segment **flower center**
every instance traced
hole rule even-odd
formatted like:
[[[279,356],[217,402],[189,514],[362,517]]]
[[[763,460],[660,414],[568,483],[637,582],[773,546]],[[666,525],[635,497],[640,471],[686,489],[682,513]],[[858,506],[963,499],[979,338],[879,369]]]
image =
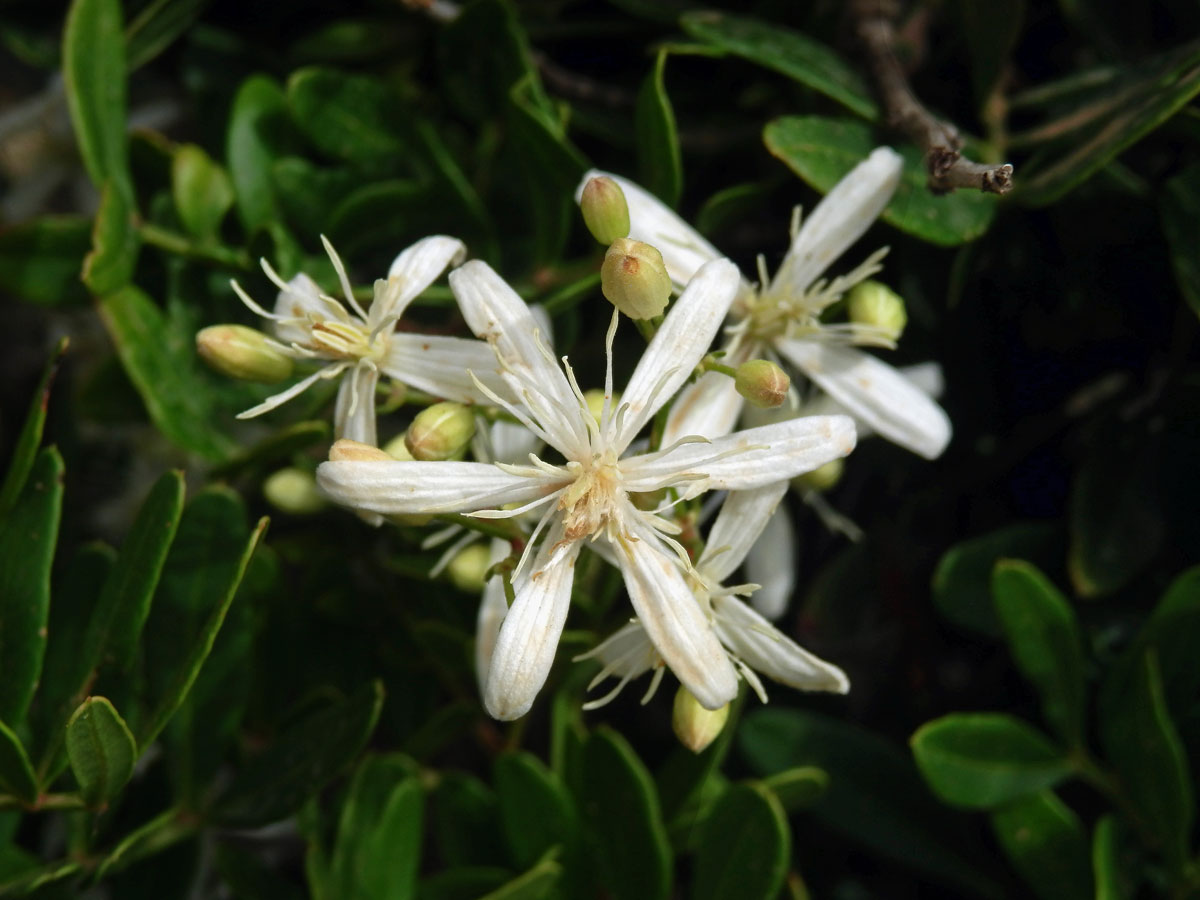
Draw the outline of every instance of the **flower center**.
[[[558,506],[564,513],[565,537],[572,541],[587,537],[595,537],[618,520],[619,501],[625,493],[619,468],[615,456],[610,450],[596,457],[588,464],[573,461],[567,463],[567,470],[577,475],[575,480],[561,495]]]
[[[329,357],[350,360],[368,359],[377,362],[383,358],[387,346],[386,335],[378,334],[373,341],[367,329],[356,322],[342,322],[325,320],[314,322],[311,327],[311,348]]]

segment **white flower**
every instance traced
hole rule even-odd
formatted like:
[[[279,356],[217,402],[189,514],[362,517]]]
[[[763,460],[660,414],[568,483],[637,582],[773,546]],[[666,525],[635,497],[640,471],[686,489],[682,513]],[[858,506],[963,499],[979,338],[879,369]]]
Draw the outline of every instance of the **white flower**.
[[[322,361],[325,365],[304,379],[238,416],[247,419],[264,413],[292,399],[320,379],[342,378],[335,406],[335,435],[372,445],[376,444],[375,387],[381,374],[432,395],[461,403],[488,402],[468,372],[499,387],[494,357],[488,345],[476,340],[434,335],[396,332],[395,326],[409,304],[451,265],[462,260],[466,247],[456,239],[439,235],[425,238],[400,253],[389,268],[388,277],[374,282],[374,299],[365,311],[354,297],[343,263],[325,237],[321,239],[339,277],[345,304],[321,292],[312,279],[302,273],[285,283],[264,259],[263,269],[280,290],[272,313],[257,305],[235,281],[230,284],[248,308],[270,321],[281,351],[297,359]]]
[[[818,320],[823,311],[856,283],[878,271],[884,250],[875,254],[849,274],[829,281],[817,280],[827,267],[872,224],[889,200],[900,177],[901,159],[894,151],[881,146],[840,181],[793,233],[792,243],[774,278],[767,277],[760,257],[759,287],[744,281],[732,314],[733,323],[725,361],[734,366],[750,358],[784,358],[865,424],[889,440],[926,457],[937,458],[949,441],[952,426],[940,407],[906,381],[895,369],[852,344],[891,346],[893,342],[877,329],[853,323],[827,325]],[[630,211],[631,237],[659,248],[675,286],[682,286],[701,265],[721,254],[705,239],[647,191],[619,176],[592,170],[583,177],[580,188],[595,176],[608,175],[622,186]],[[672,410],[663,440],[696,433],[714,437],[730,432],[744,404],[728,377],[711,371],[684,392]]]
[[[719,639],[736,668],[765,703],[766,694],[756,673],[761,673],[781,683],[803,690],[846,693],[850,683],[841,669],[804,650],[738,597],[753,591],[757,585],[723,586],[723,581],[741,565],[766,528],[774,510],[787,489],[787,482],[779,482],[762,488],[729,493],[713,526],[704,549],[694,567],[685,573],[698,603],[707,613]],[[618,684],[606,695],[584,706],[591,709],[608,703],[632,679],[654,668],[655,674],[643,702],[652,695],[662,674],[662,661],[639,621],[635,619],[579,659],[597,658],[605,665],[589,686],[590,690],[608,677],[618,677]]]
[[[691,374],[717,332],[739,285],[736,268],[725,259],[703,265],[676,301],[636,367],[619,404],[612,403],[612,345],[617,316],[607,334],[606,402],[597,422],[565,359],[561,368],[544,344],[528,307],[488,265],[474,260],[452,273],[451,284],[470,328],[493,344],[507,387],[520,399],[521,407],[493,398],[563,456],[563,463],[550,463],[530,454],[530,465],[453,462],[330,461],[318,468],[318,482],[332,499],[355,508],[385,514],[467,513],[483,517],[511,517],[542,506],[542,517],[511,579],[515,597],[497,636],[484,693],[485,707],[498,719],[513,719],[527,712],[548,674],[569,607],[575,562],[585,540],[607,543],[621,570],[636,613],[661,657],[703,706],[716,709],[735,696],[737,676],[703,608],[696,602],[679,566],[686,555],[670,537],[678,527],[634,503],[638,496],[673,487],[689,497],[711,489],[749,489],[795,475],[846,454],[855,446],[852,420],[842,416],[807,418],[740,432],[712,441],[692,437],[658,451],[624,456],[634,438]]]

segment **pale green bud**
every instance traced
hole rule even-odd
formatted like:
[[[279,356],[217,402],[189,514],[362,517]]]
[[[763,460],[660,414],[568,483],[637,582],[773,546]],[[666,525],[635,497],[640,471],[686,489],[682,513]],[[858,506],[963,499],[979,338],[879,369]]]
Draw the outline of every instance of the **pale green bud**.
[[[850,320],[855,323],[871,326],[880,330],[894,341],[899,339],[907,323],[907,316],[905,304],[902,298],[887,286],[874,280],[859,282],[847,295],[847,307]]]
[[[592,235],[603,245],[608,245],[617,240],[628,237],[630,229],[630,216],[625,196],[619,184],[610,177],[602,176],[590,179],[583,189],[580,205],[585,223]]]
[[[622,238],[614,241],[606,253],[601,270],[602,293],[619,310],[632,319],[648,319],[662,314],[670,298],[672,285],[660,252],[649,244]]]
[[[265,498],[274,507],[286,513],[294,515],[305,515],[317,512],[326,505],[326,501],[318,489],[315,479],[311,472],[295,467],[288,467],[275,472],[265,479],[262,490]]]
[[[491,564],[490,550],[485,543],[476,543],[466,547],[450,560],[446,568],[446,573],[455,587],[468,594],[477,594],[483,590],[485,576]]]
[[[822,492],[830,490],[840,481],[844,468],[844,459],[836,458],[814,470],[798,476],[793,479],[793,485],[802,490],[811,490]]]
[[[751,404],[760,408],[776,408],[786,400],[790,386],[790,378],[776,363],[762,359],[755,359],[739,365],[735,371],[735,385],[737,392]]]
[[[385,444],[382,449],[387,454],[397,460],[404,461],[412,461],[414,458],[407,448],[406,439],[406,434],[401,433]]]
[[[406,434],[406,446],[414,459],[425,461],[442,461],[459,458],[469,445],[475,431],[475,417],[467,407],[453,402],[441,402],[430,406],[423,410],[415,417]]]
[[[713,742],[723,729],[728,719],[730,708],[728,703],[715,710],[705,709],[685,687],[680,686],[674,699],[672,721],[673,730],[681,743],[695,753],[700,753]]]
[[[206,327],[196,334],[197,352],[210,367],[226,375],[243,380],[272,384],[291,377],[294,366],[293,360],[270,344],[269,339],[264,333],[245,326],[229,324]]]

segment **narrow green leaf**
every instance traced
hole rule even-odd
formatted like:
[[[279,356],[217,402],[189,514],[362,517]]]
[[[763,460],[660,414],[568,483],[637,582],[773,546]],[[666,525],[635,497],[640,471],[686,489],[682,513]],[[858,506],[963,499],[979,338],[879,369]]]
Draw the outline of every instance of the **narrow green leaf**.
[[[2,487],[0,487],[0,516],[7,514],[16,503],[33,466],[37,450],[41,443],[51,390],[55,376],[69,342],[66,336],[58,341],[47,362],[33,395],[25,420],[14,446]]]
[[[998,841],[1013,865],[1024,878],[1034,895],[1045,900],[1088,900],[1093,897],[1088,841],[1078,816],[1051,791],[1042,791],[997,809],[991,816],[992,827]]]
[[[18,735],[4,723],[0,721],[0,789],[14,796],[23,803],[31,805],[36,802],[39,792],[38,782],[27,753]]]
[[[66,744],[72,770],[79,785],[81,794],[89,808],[103,808],[114,798],[129,779],[138,755],[136,743],[127,725],[109,701],[103,697],[91,697],[84,701],[74,713],[67,726]]]
[[[674,113],[664,84],[664,74],[667,52],[660,49],[650,73],[643,82],[638,94],[635,112],[635,126],[637,137],[638,165],[641,184],[670,206],[677,206],[682,190],[683,176],[681,154]]]
[[[1070,746],[1081,746],[1084,740],[1086,701],[1082,639],[1074,611],[1056,587],[1035,567],[1028,563],[1015,560],[1002,560],[997,564],[992,582],[996,608],[1005,629],[1010,650],[1019,669],[1041,695],[1044,717]]]
[[[141,397],[152,420],[166,436],[181,446],[213,460],[226,456],[231,443],[213,429],[208,395],[195,373],[196,362],[193,354],[175,346],[162,312],[140,288],[130,285],[99,299],[98,310],[118,353],[125,371]]]
[[[244,226],[249,232],[267,226],[277,215],[275,193],[271,179],[271,169],[276,153],[277,135],[281,120],[287,119],[287,106],[283,91],[274,81],[265,76],[253,76],[242,84],[235,97],[230,119],[226,146],[227,164],[236,196],[238,213]]]
[[[126,54],[128,70],[132,72],[154,59],[189,28],[208,4],[210,0],[152,0],[137,16],[126,30]]]
[[[990,809],[1052,786],[1072,774],[1072,763],[1045,736],[1024,722],[1003,713],[951,714],[927,723],[912,736],[911,744],[918,767],[933,791],[947,803],[968,808]]]
[[[211,239],[216,233],[224,217],[234,201],[233,187],[226,172],[206,154],[203,149],[193,143],[178,146],[172,157],[172,196],[181,221],[191,234],[202,240]]]
[[[446,771],[439,780],[432,801],[433,828],[439,857],[454,867],[507,865],[509,858],[500,817],[498,800],[491,788],[475,777],[461,772]]]
[[[713,46],[785,75],[840,103],[851,111],[869,120],[879,118],[878,108],[859,73],[828,47],[803,34],[779,25],[719,12],[686,12],[680,19],[680,24],[687,33]]]
[[[80,872],[83,864],[75,861],[55,861],[33,870],[24,872],[6,881],[0,882],[0,896],[27,896],[39,888],[61,881]]]
[[[1166,237],[1177,282],[1184,298],[1196,315],[1200,317],[1200,255],[1195,252],[1196,223],[1200,221],[1200,164],[1193,164],[1166,182],[1160,202],[1160,210],[1164,233]]]
[[[408,112],[399,98],[394,96],[380,80],[369,76],[348,74],[326,67],[311,67],[294,72],[287,84],[287,101],[297,125],[320,151],[333,157],[367,165],[383,163],[404,159],[409,139],[405,136]]]
[[[0,672],[0,720],[15,728],[22,722],[39,680],[46,644],[50,597],[50,576],[55,550],[61,513],[64,466],[58,451],[51,447],[41,451],[34,463],[26,483],[13,508],[0,524]]]
[[[360,753],[375,725],[383,702],[383,688],[381,682],[373,682],[350,697],[311,714],[281,734],[269,748],[237,774],[213,812],[215,820],[235,827],[254,827],[282,819],[294,813],[306,800],[340,772]]]
[[[1118,821],[1113,814],[1107,814],[1097,821],[1093,832],[1091,862],[1095,886],[1095,900],[1127,900],[1133,893],[1121,864]]]
[[[598,857],[599,876],[614,900],[658,900],[669,896],[673,869],[670,848],[653,783],[641,760],[622,736],[608,729],[599,729],[590,736],[584,748],[581,812],[589,827]]]
[[[560,782],[536,757],[527,753],[507,753],[496,759],[494,781],[504,830],[515,865],[521,869],[531,865],[553,846],[578,844],[579,824],[574,805]]]
[[[696,868],[690,896],[695,900],[722,900],[733,896],[747,900],[773,900],[781,890],[789,866],[791,839],[786,816],[778,800],[768,791],[746,783],[729,787],[714,806],[703,825],[695,862]]]
[[[424,796],[414,762],[397,757],[376,757],[363,762],[353,780],[341,813],[336,844],[331,861],[332,896],[350,898],[386,898],[390,900],[407,900],[415,896],[421,849]]]
[[[818,767],[806,766],[786,770],[769,776],[763,780],[764,786],[776,796],[785,810],[790,813],[809,807],[822,797],[829,788],[830,779],[828,773]]]
[[[480,898],[480,900],[543,900],[543,898],[552,897],[563,873],[563,866],[551,858],[541,861],[513,880]]]
[[[74,0],[68,14],[64,34],[62,54],[64,83],[75,136],[84,165],[93,182],[98,188],[111,181],[117,185],[123,198],[132,197],[128,160],[126,129],[126,76],[120,0]]]
[[[173,806],[125,834],[117,844],[103,857],[95,871],[95,878],[97,882],[147,856],[160,852],[175,843],[192,835],[200,825],[194,813]]]
[[[131,193],[117,181],[109,180],[104,183],[99,207],[92,232],[92,250],[83,261],[82,280],[93,294],[107,294],[125,287],[132,279],[140,246],[140,238],[133,221],[134,209]]]
[[[905,159],[901,180],[891,201],[882,214],[883,220],[903,231],[928,242],[944,246],[954,246],[977,238],[986,231],[996,211],[996,196],[976,191],[960,191],[940,196],[932,194],[926,187],[927,176],[919,149],[905,144],[898,150]],[[766,126],[763,137],[768,150],[814,188],[825,194],[858,163],[867,157],[878,142],[868,125],[857,121],[809,116],[776,118]]]
[[[6,227],[0,235],[0,288],[26,302],[46,306],[62,306],[82,303],[88,296],[80,281],[83,261],[92,244],[90,219],[73,216],[43,216],[33,220]]]

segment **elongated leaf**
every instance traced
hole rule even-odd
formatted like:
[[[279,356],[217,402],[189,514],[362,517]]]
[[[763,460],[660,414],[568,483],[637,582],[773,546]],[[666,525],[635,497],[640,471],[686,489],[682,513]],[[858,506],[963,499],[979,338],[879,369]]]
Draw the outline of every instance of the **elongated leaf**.
[[[116,183],[123,198],[132,198],[128,161],[126,130],[126,76],[120,0],[74,0],[67,18],[63,44],[63,74],[73,129],[84,165],[94,184],[99,188],[109,181]]]
[[[954,246],[978,237],[986,231],[995,213],[997,197],[975,191],[959,191],[941,196],[930,193],[926,186],[927,177],[920,152],[914,146],[904,145],[897,148],[905,160],[901,180],[891,201],[882,214],[883,220],[905,232],[932,243],[944,246]],[[804,116],[779,118],[767,124],[763,137],[768,150],[818,191],[827,192],[859,162],[866,158],[877,143],[867,124],[851,120]]]
[[[1200,219],[1200,164],[1194,164],[1167,182],[1160,203],[1160,209],[1164,233],[1167,239],[1177,283],[1184,298],[1196,315],[1200,317],[1200,256],[1195,251],[1196,224]]]
[[[433,829],[440,858],[455,867],[478,866],[500,866],[508,864],[508,853],[501,824],[498,799],[492,789],[475,777],[461,772],[446,772],[439,781],[432,802]]]
[[[810,806],[819,800],[829,788],[830,780],[829,775],[822,769],[810,766],[789,769],[769,776],[763,780],[763,786],[775,796],[786,811],[791,813]]]
[[[1102,817],[1096,824],[1093,832],[1091,861],[1095,885],[1095,900],[1125,900],[1133,894],[1121,862],[1118,822],[1114,815],[1109,814]]]
[[[32,805],[37,800],[39,791],[38,782],[28,755],[19,737],[4,723],[0,721],[0,789],[14,796],[23,803]]]
[[[66,743],[72,769],[80,788],[80,793],[90,808],[103,808],[117,795],[132,773],[137,756],[137,746],[127,725],[109,701],[103,697],[90,697],[77,709],[67,726]]]
[[[48,306],[72,305],[86,301],[87,294],[79,280],[84,258],[91,247],[91,221],[82,217],[66,216],[43,216],[32,221],[6,227],[0,235],[0,288],[26,302]]]
[[[206,239],[213,237],[234,200],[233,188],[228,176],[199,146],[188,144],[177,148],[172,158],[172,194],[177,212],[188,231],[197,238]]]
[[[563,866],[552,859],[545,859],[511,881],[484,896],[479,900],[541,900],[554,895],[553,893],[563,873]]]
[[[175,347],[162,313],[139,288],[131,285],[99,299],[98,310],[113,342],[125,370],[145,404],[149,416],[164,434],[176,443],[209,459],[220,459],[226,455],[230,447],[229,441],[213,429],[208,396],[203,386],[194,375],[195,359],[190,355],[181,359],[182,350]]]
[[[1065,598],[1036,567],[1022,561],[1004,560],[997,564],[992,582],[996,607],[1004,627],[1011,652],[1018,667],[1040,694],[1045,718],[1069,745],[1078,746],[1083,743],[1086,706],[1082,639],[1075,614]]]
[[[0,518],[12,509],[25,485],[41,442],[52,385],[60,363],[70,340],[63,336],[52,351],[33,396],[25,420],[8,462],[8,468],[0,492]]]
[[[126,834],[101,860],[96,871],[96,880],[101,880],[109,875],[127,867],[139,859],[162,850],[193,833],[197,826],[194,815],[176,808],[169,808]]]
[[[50,595],[50,573],[56,546],[62,503],[64,466],[58,451],[51,446],[39,453],[15,506],[0,524],[0,672],[0,720],[16,728],[23,720],[39,679],[46,645]]]
[[[641,183],[670,206],[677,205],[682,189],[682,162],[674,114],[664,83],[664,73],[667,51],[660,50],[650,73],[643,82],[638,94],[635,116],[635,124],[637,135],[638,164]]]
[[[1093,895],[1088,840],[1077,815],[1051,791],[1043,791],[1012,803],[993,812],[991,818],[994,833],[1012,864],[1023,877],[1034,895],[1045,900],[1089,900]]]
[[[332,895],[336,897],[386,898],[390,900],[407,900],[415,895],[421,848],[424,796],[413,761],[392,757],[379,757],[366,760],[356,773],[342,810],[335,849],[331,861]]]
[[[856,114],[871,120],[878,119],[879,111],[860,75],[831,49],[807,36],[777,24],[719,12],[688,12],[680,18],[680,24],[686,32],[712,46],[737,55],[796,80],[838,102]]]
[[[238,213],[245,228],[250,231],[267,226],[276,216],[276,199],[270,175],[272,164],[276,156],[277,133],[287,115],[287,107],[283,92],[275,82],[266,76],[253,76],[243,83],[235,96],[226,143],[227,164],[236,196]]]
[[[911,744],[918,767],[932,789],[947,803],[968,808],[985,809],[994,808],[1052,786],[1069,776],[1073,771],[1071,762],[1038,731],[1018,719],[1003,714],[981,713],[949,715],[925,724],[912,737]]]
[[[83,262],[82,278],[89,290],[95,294],[107,294],[125,287],[132,279],[140,244],[140,238],[133,221],[134,207],[129,189],[113,178],[104,183],[100,203],[92,233],[92,249]]]
[[[560,782],[537,758],[527,753],[508,753],[496,759],[494,780],[504,832],[509,844],[513,860],[518,868],[528,867],[552,847],[577,845],[579,840],[579,823],[573,802]]]
[[[126,52],[128,70],[132,72],[156,57],[189,28],[208,4],[209,0],[155,0],[144,7],[126,30],[127,47]]]
[[[746,784],[729,787],[714,806],[702,827],[691,894],[692,900],[719,900],[734,896],[748,900],[774,900],[783,884],[790,860],[790,832],[785,814],[778,800],[767,790]]]
[[[401,102],[377,78],[346,74],[330,68],[314,67],[301,70],[292,75],[287,86],[287,100],[296,123],[318,149],[331,156],[363,164],[379,163],[403,158],[408,140],[405,135],[406,111]]]

